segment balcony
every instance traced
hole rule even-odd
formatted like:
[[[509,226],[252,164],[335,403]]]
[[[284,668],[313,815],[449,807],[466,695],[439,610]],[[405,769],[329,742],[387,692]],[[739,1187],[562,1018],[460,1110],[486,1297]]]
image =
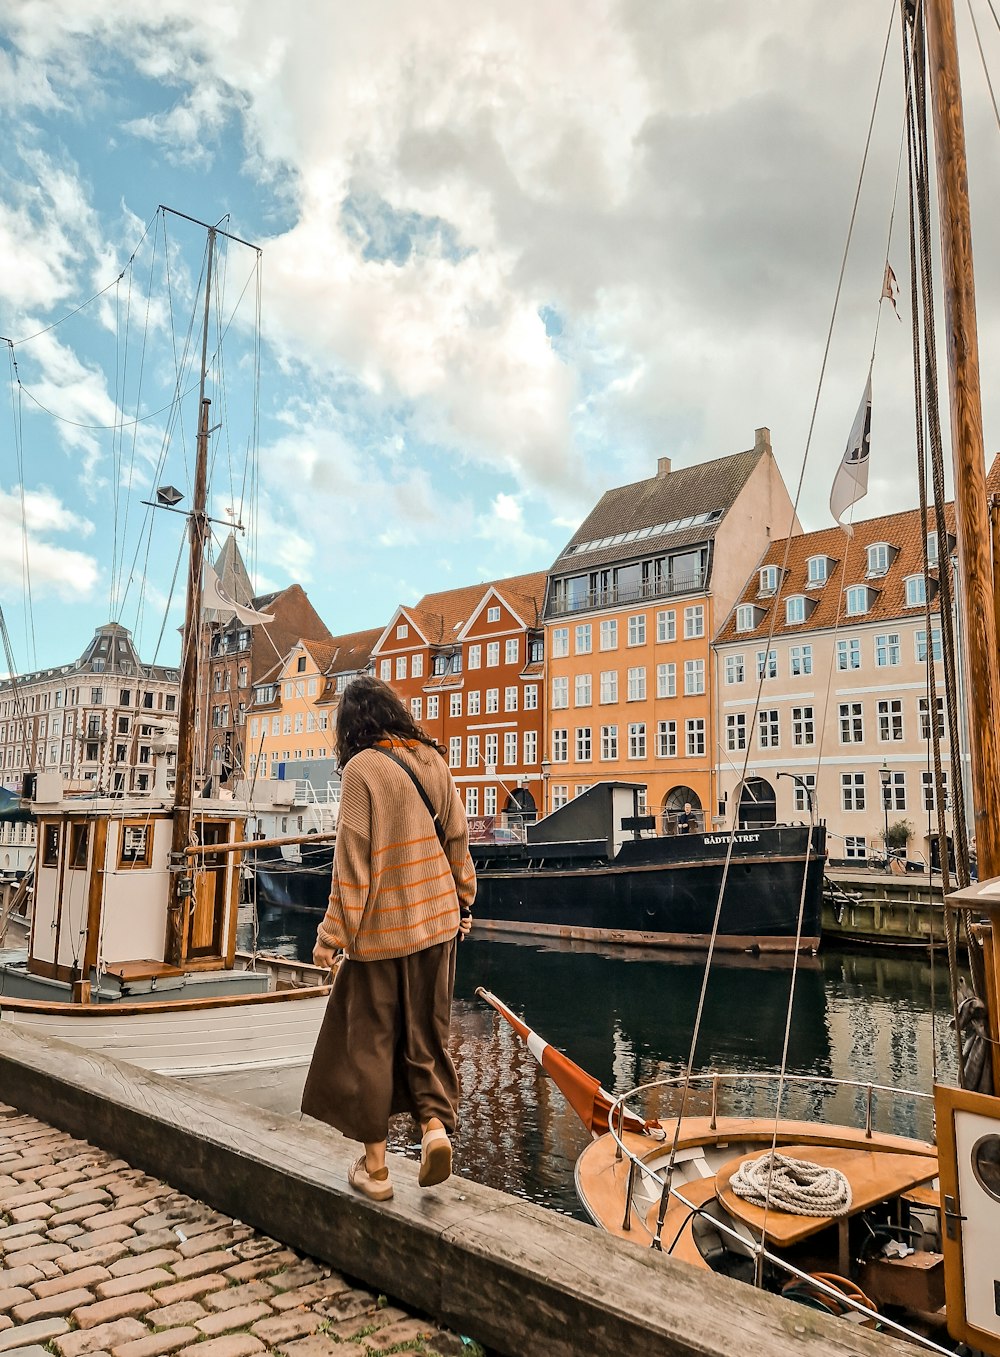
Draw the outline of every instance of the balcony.
[[[601,608],[675,597],[687,594],[703,592],[707,584],[707,571],[700,570],[683,576],[647,583],[631,588],[621,588],[613,586],[606,590],[588,592],[570,599],[553,599],[551,616],[562,616]]]

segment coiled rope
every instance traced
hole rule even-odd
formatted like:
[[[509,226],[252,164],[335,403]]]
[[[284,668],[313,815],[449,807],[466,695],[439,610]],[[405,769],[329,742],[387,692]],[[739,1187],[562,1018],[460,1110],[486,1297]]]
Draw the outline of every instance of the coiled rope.
[[[836,1216],[847,1215],[852,1203],[852,1194],[849,1180],[839,1170],[777,1153],[772,1152],[759,1158],[744,1160],[730,1180],[730,1187],[737,1196],[755,1205],[799,1215]]]

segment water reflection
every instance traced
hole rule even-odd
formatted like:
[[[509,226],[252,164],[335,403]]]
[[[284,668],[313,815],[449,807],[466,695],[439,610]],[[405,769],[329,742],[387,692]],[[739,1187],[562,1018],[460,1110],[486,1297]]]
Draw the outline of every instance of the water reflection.
[[[572,1171],[587,1134],[525,1048],[474,994],[480,984],[492,990],[541,1034],[616,1091],[684,1070],[703,981],[704,961],[700,956],[508,937],[501,941],[474,935],[460,947],[452,1046],[463,1084],[462,1122],[455,1149],[462,1174],[578,1216]],[[947,973],[943,965],[931,966],[929,958],[829,952],[800,965],[788,1038],[787,1070],[796,1074],[867,1081],[929,1092],[935,1054],[942,1076],[954,1077],[954,1057],[948,1025]],[[791,976],[791,962],[728,956],[715,965],[707,983],[695,1068],[767,1073],[780,1068]],[[290,956],[309,956],[315,934],[315,918],[275,911],[261,915],[258,927],[258,947]],[[790,1088],[784,1110],[794,1115],[864,1121],[866,1092],[811,1090],[807,1093]],[[876,1123],[903,1134],[930,1136],[931,1106],[875,1098]],[[730,1105],[734,1111],[761,1112],[773,1108],[773,1085],[745,1088]],[[296,1108],[303,1072],[298,1071],[269,1103],[285,1110]],[[394,1147],[412,1152],[408,1126],[394,1128]],[[240,945],[250,946],[253,928],[246,920]],[[650,1110],[665,1114],[669,1100],[661,1096]]]

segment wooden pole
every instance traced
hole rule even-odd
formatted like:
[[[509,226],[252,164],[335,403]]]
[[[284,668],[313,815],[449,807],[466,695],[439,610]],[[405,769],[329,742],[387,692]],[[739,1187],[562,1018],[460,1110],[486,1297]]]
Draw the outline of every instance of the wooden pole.
[[[966,150],[953,0],[927,0],[925,9],[932,94],[947,341],[955,501],[961,596],[964,601],[963,649],[969,724],[974,823],[980,878],[1000,875],[1000,751],[996,721],[1000,712],[1000,681],[997,663],[997,638],[981,404],[980,377]]]
[[[187,846],[183,851],[189,857],[194,858],[217,854],[245,851],[249,852],[266,848],[308,844],[323,844],[335,842],[336,832],[315,833],[256,840],[239,840],[213,844]]]
[[[207,503],[207,473],[210,400],[205,396],[211,284],[216,231],[209,228],[202,345],[199,417],[192,508],[189,520],[189,557],[181,679],[178,709],[178,742],[174,808],[172,828],[172,864],[179,864],[189,843],[193,786],[193,756],[196,739],[198,658],[201,632],[203,569],[208,530]],[[180,894],[180,871],[171,872],[165,952],[165,961],[180,968],[186,960],[190,897]]]

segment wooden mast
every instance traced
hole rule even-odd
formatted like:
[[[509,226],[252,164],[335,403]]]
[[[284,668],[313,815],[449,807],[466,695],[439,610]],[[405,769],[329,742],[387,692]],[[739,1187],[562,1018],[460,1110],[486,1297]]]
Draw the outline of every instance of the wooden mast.
[[[185,850],[189,844],[193,787],[193,756],[196,734],[198,665],[201,631],[203,568],[208,529],[207,504],[207,462],[210,400],[205,396],[211,284],[216,235],[215,227],[208,229],[208,244],[200,380],[199,415],[192,508],[189,518],[189,558],[178,718],[179,723],[174,813],[172,827],[170,894],[167,917],[165,960],[173,966],[183,966],[187,955],[191,897],[181,891]]]
[[[958,594],[965,621],[962,633],[970,744],[974,828],[980,879],[1000,875],[1000,748],[997,728],[1000,700],[997,658],[997,622],[994,606],[990,524],[987,498],[966,148],[953,0],[924,0],[931,82],[946,324],[959,569]]]

